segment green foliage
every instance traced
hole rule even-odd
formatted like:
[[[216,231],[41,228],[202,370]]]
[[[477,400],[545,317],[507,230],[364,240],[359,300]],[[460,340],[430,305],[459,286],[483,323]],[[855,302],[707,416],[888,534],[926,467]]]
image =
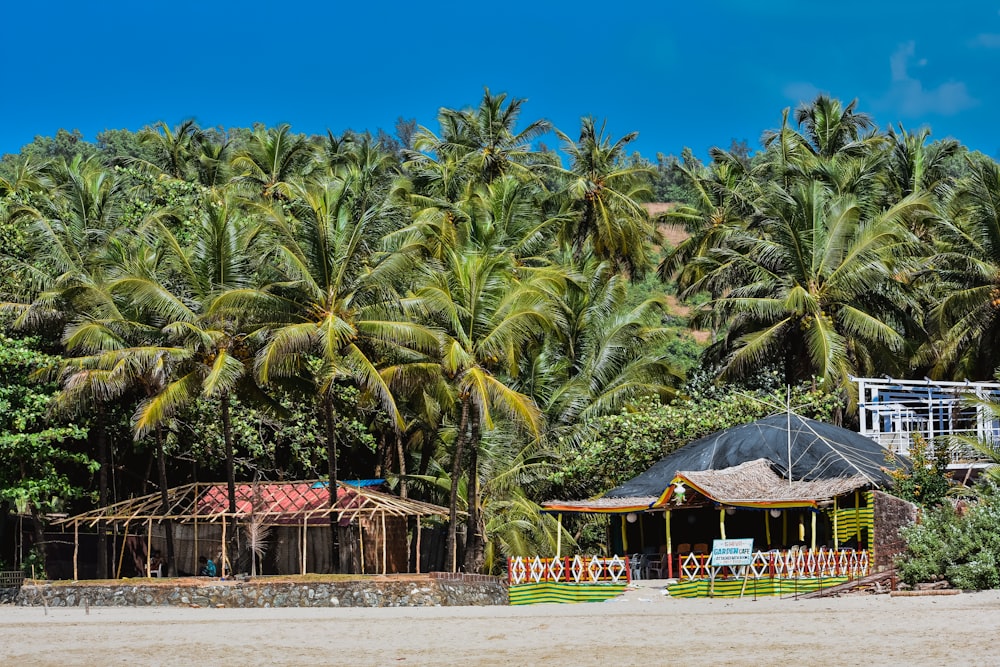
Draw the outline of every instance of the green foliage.
[[[947,447],[929,444],[917,434],[909,448],[909,457],[912,463],[912,469],[908,471],[900,467],[890,466],[889,474],[893,480],[892,493],[898,497],[924,507],[933,507],[941,504],[952,485],[947,467],[949,461]],[[893,458],[891,452],[886,456],[891,464]]]
[[[919,582],[945,579],[957,588],[978,590],[1000,588],[1000,533],[996,530],[1000,522],[1000,489],[991,482],[980,487],[977,500],[960,511],[948,503],[926,511],[918,523],[900,531],[907,544],[906,551],[897,560],[897,570],[902,580],[911,585]]]
[[[6,463],[0,466],[0,500],[9,502],[21,512],[31,510],[40,513],[62,511],[64,501],[82,496],[85,490],[69,476],[72,471],[96,471],[96,465],[86,454],[70,449],[72,442],[86,437],[86,430],[74,424],[57,424],[48,416],[48,407],[56,387],[34,382],[31,377],[32,373],[55,362],[53,358],[36,351],[31,340],[16,340],[0,333],[0,460]]]
[[[723,429],[755,420],[780,411],[785,401],[785,391],[778,389],[743,392],[733,388],[719,388],[711,387],[692,393],[689,398],[666,405],[651,399],[616,414],[598,419],[591,427],[592,436],[549,478],[565,497],[589,497],[614,487],[644,471],[656,461],[689,442]],[[800,386],[793,390],[791,404],[797,414],[829,422],[841,399],[834,395]]]

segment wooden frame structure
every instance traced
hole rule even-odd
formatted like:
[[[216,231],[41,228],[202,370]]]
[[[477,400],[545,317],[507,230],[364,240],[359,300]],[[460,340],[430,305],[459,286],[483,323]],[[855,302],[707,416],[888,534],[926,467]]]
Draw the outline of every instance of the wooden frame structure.
[[[303,575],[307,571],[306,548],[308,527],[313,526],[329,526],[332,514],[341,525],[349,525],[362,519],[382,527],[381,574],[387,574],[387,517],[416,517],[416,572],[420,572],[421,519],[428,517],[448,518],[448,508],[420,501],[401,498],[364,486],[338,481],[337,503],[331,507],[327,482],[314,481],[237,483],[236,488],[236,512],[229,512],[227,483],[193,483],[168,489],[166,504],[161,493],[145,495],[57,520],[54,525],[72,526],[74,534],[73,575],[78,580],[79,531],[81,527],[100,530],[115,526],[122,529],[126,537],[139,526],[146,536],[146,573],[150,574],[153,527],[167,521],[193,526],[194,550],[198,554],[199,525],[221,525],[221,558],[219,576],[227,575],[227,524],[248,525],[252,521],[264,526],[299,527],[301,536],[300,570]],[[125,548],[124,541],[117,571],[119,577]],[[361,545],[361,565],[364,572],[363,536]]]

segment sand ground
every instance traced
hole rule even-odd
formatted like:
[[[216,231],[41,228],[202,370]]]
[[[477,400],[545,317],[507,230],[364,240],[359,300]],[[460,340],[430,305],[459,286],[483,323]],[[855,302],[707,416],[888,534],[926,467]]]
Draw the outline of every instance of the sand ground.
[[[1000,591],[933,597],[892,597],[880,595],[804,600],[768,598],[733,600],[685,600],[668,598],[654,581],[643,585],[610,602],[567,605],[550,604],[515,607],[284,609],[126,608],[56,609],[0,607],[0,665],[292,665],[349,664],[353,666],[412,665],[498,665],[651,666],[664,665],[846,665],[1000,665]]]

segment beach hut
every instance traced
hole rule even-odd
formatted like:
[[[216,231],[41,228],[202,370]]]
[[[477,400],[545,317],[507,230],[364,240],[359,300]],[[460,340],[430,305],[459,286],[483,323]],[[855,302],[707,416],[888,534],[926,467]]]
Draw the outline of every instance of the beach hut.
[[[416,553],[420,554],[421,524],[424,519],[447,520],[448,508],[391,495],[382,490],[383,480],[338,481],[337,503],[331,508],[327,481],[305,481],[236,483],[236,512],[229,511],[229,487],[224,483],[194,483],[168,489],[166,494],[148,494],[53,522],[74,533],[73,579],[78,579],[78,556],[81,531],[106,530],[116,535],[116,577],[128,573],[155,576],[154,554],[164,552],[168,529],[173,540],[176,571],[196,575],[200,556],[207,556],[226,566],[218,573],[252,571],[256,563],[235,562],[236,556],[229,552],[233,543],[239,543],[245,560],[255,551],[268,554],[267,566],[258,562],[269,573],[286,574],[333,571],[330,555],[330,516],[335,515],[340,525],[351,528],[360,547],[359,559],[362,572],[383,574],[409,571],[409,519],[414,519],[413,539]],[[417,557],[414,568],[420,572],[420,561]]]
[[[910,465],[904,457],[886,458],[886,451],[876,443],[852,431],[792,414],[780,414],[712,434],[682,447],[641,474],[593,500],[553,500],[543,505],[546,510],[560,515],[569,512],[602,513],[611,515],[609,542],[612,553],[629,558],[633,576],[695,580],[713,577],[710,554],[716,539],[753,539],[754,569],[778,579],[818,579],[827,586],[840,576],[863,576],[874,569],[888,567],[900,547],[897,528],[915,519],[914,507],[882,491],[891,484],[890,469]]]

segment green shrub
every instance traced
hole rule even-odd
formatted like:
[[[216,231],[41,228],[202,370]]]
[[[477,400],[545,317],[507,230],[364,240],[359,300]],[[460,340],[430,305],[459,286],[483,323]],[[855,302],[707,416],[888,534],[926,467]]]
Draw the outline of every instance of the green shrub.
[[[919,523],[903,529],[901,533],[907,544],[906,550],[897,560],[897,570],[902,580],[911,585],[919,582],[945,579],[955,587],[965,589],[985,589],[1000,588],[1000,531],[1000,488],[992,483],[982,485],[977,500],[960,512],[949,504],[926,511]]]

